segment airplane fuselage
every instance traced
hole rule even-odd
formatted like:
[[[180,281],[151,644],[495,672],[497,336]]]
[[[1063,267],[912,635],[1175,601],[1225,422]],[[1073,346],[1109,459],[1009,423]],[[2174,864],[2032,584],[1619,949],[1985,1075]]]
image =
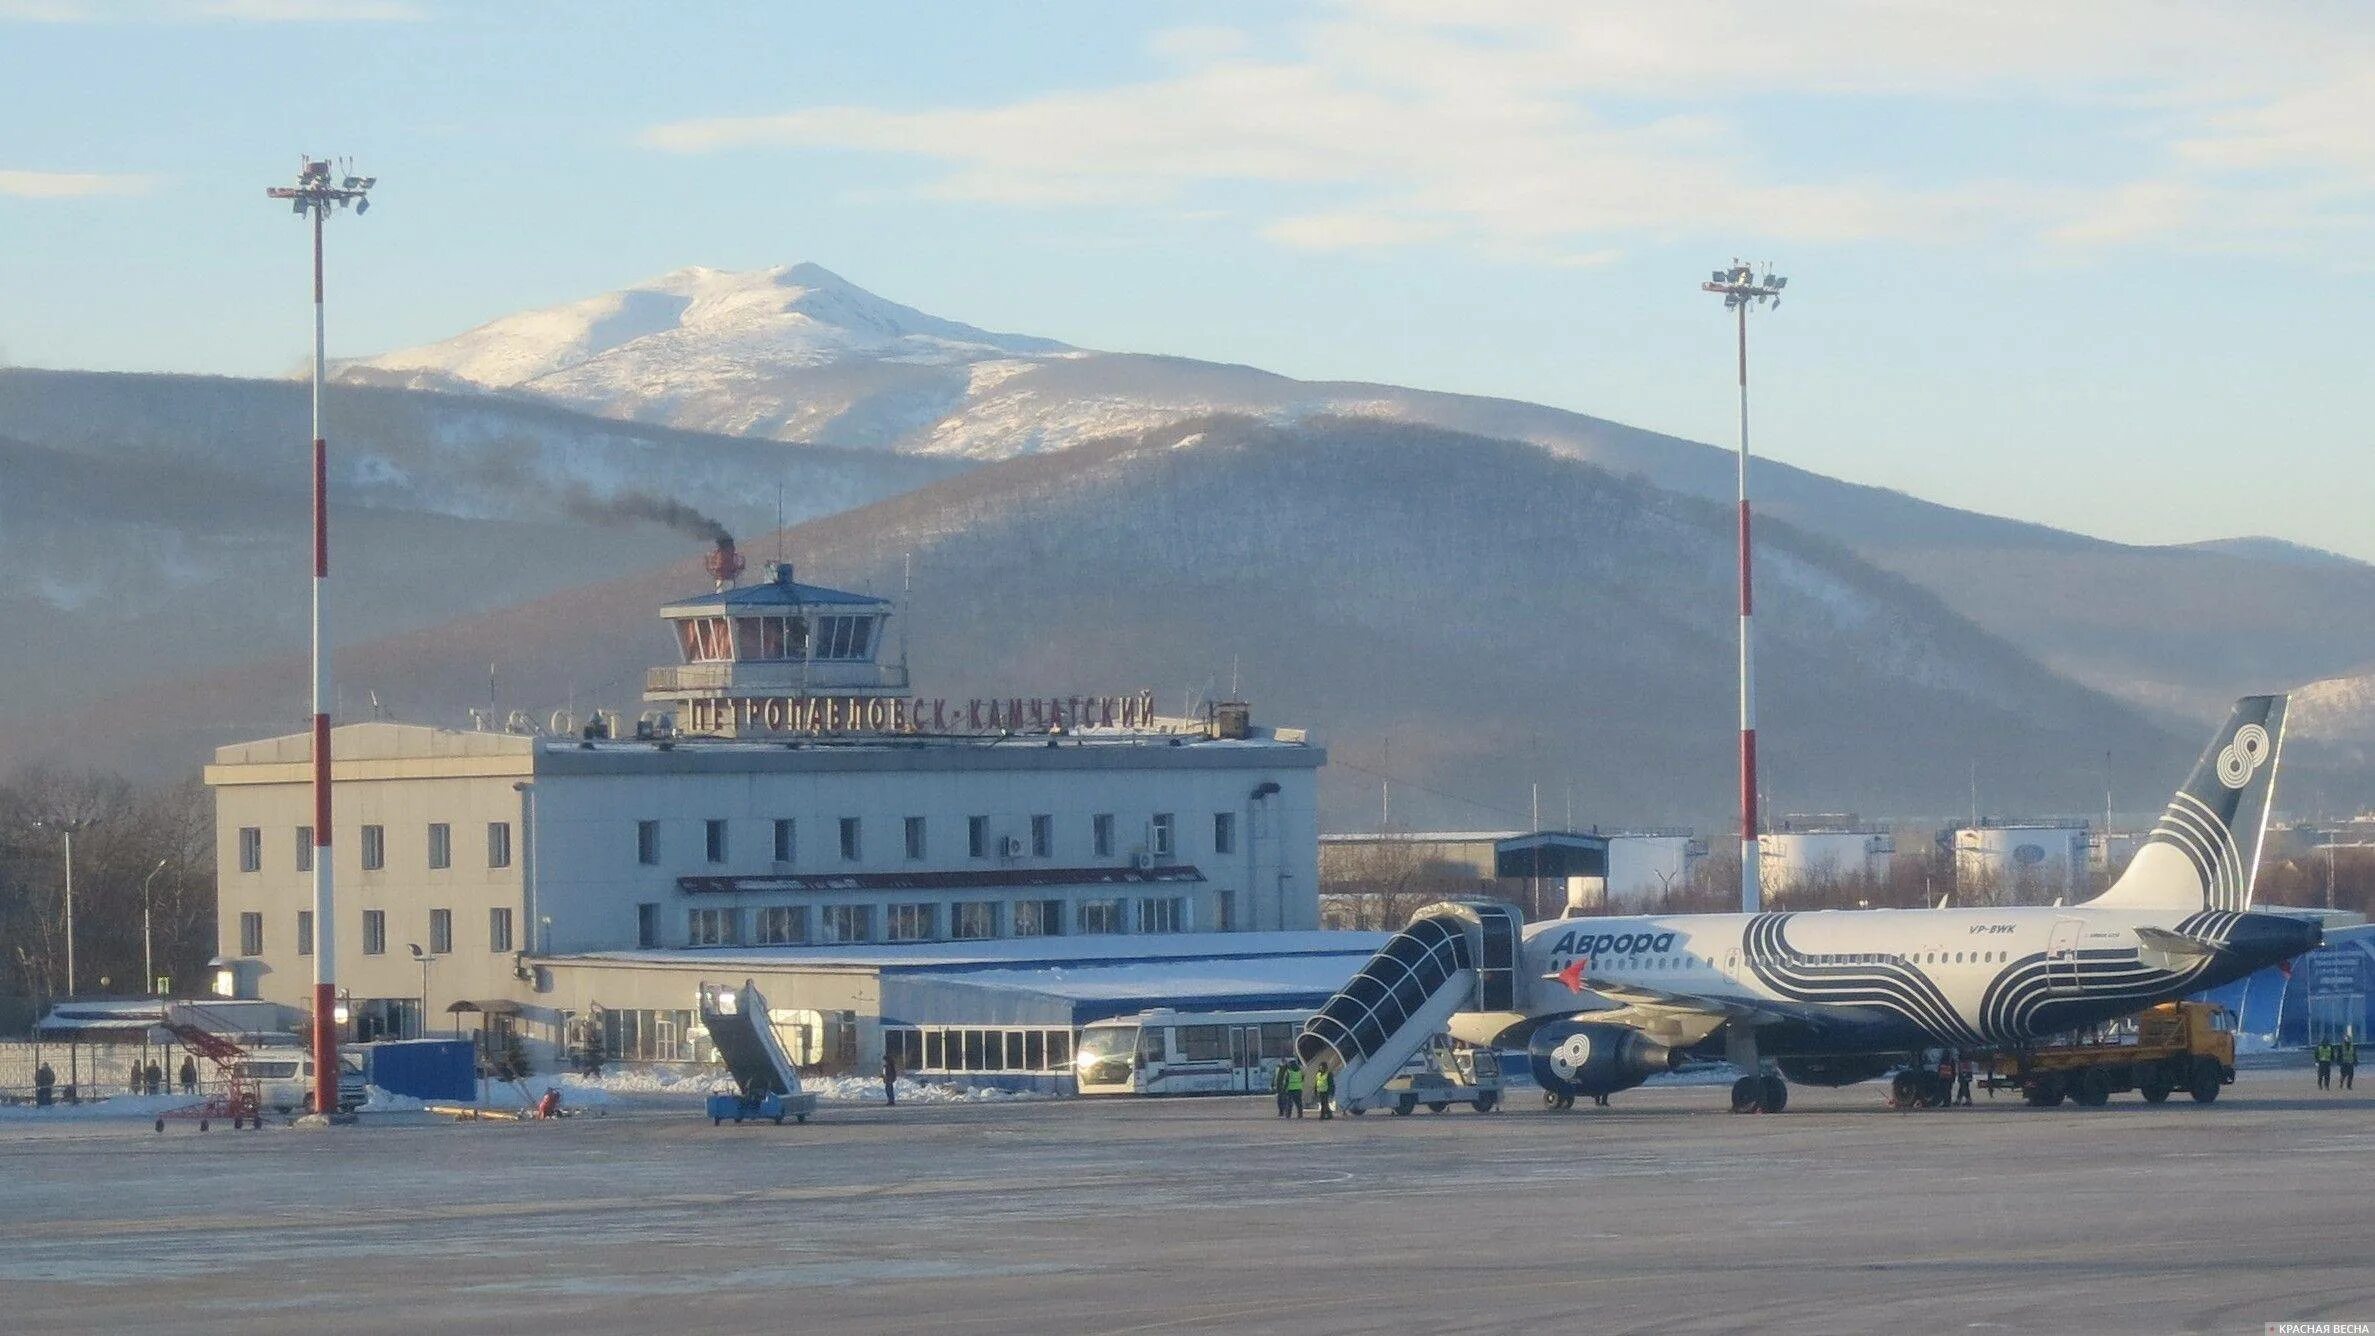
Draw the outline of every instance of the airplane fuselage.
[[[1623,1007],[1660,994],[1736,1008],[1757,1018],[1758,1047],[1768,1056],[1820,1056],[2018,1044],[2112,1018],[2227,982],[2314,946],[2316,926],[2288,916],[2216,911],[2179,912],[2084,907],[1827,911],[1564,919],[1529,925],[1525,932],[1520,1003],[1528,1017],[1571,1016]],[[2170,934],[2152,942],[2140,929]]]

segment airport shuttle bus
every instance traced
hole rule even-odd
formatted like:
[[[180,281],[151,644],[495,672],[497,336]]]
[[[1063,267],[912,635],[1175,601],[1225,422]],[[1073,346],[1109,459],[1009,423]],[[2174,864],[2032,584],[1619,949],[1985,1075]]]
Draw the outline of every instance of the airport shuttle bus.
[[[1269,1091],[1279,1063],[1292,1061],[1295,1039],[1312,1013],[1307,1009],[1228,1012],[1190,1012],[1158,1010],[1091,1023],[1080,1030],[1074,1059],[1079,1093],[1084,1096],[1261,1093]]]

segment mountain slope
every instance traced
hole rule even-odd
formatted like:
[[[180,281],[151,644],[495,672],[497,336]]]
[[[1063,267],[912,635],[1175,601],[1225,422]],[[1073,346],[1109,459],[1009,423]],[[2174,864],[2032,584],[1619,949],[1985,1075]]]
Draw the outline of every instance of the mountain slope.
[[[1517,444],[1377,421],[1320,419],[1289,427],[1216,419],[975,470],[879,503],[796,526],[787,537],[805,579],[890,593],[911,554],[917,590],[904,620],[921,692],[947,696],[1151,688],[1166,708],[1223,690],[1235,672],[1264,722],[1313,726],[1333,751],[1325,795],[1330,823],[1357,827],[1375,810],[1375,770],[1390,741],[1398,813],[1415,822],[1522,823],[1532,783],[1599,823],[1688,820],[1721,830],[1728,810],[1734,684],[1727,511]],[[2161,785],[2190,755],[2190,743],[2047,671],[1913,587],[1821,539],[1775,523],[1768,538],[1762,670],[1771,809],[1933,814],[1961,809],[1971,783],[2027,806],[2091,807],[2099,801],[2103,752],[2116,756],[2122,781]],[[342,681],[375,691],[399,716],[447,720],[486,698],[487,664],[498,665],[504,708],[635,707],[642,670],[672,653],[655,608],[704,582],[691,555],[670,567],[360,646],[342,657]],[[192,756],[202,744],[284,728],[304,670],[296,658],[111,705],[67,727],[83,748],[132,737]]]
[[[208,378],[0,370],[0,557],[13,577],[0,585],[0,678],[11,713],[53,710],[135,681],[175,678],[305,645],[308,554],[307,394],[300,384]],[[537,403],[335,386],[328,403],[332,450],[334,629],[348,643],[644,568],[684,550],[684,536],[636,518],[699,511],[746,532],[773,525],[779,484],[790,517],[824,514],[904,490],[950,471],[946,463],[626,426]]]
[[[1304,382],[1243,366],[1119,353],[1096,353],[944,323],[871,295],[810,264],[742,276],[690,270],[584,303],[509,318],[448,342],[351,365],[347,376],[501,388],[628,420],[971,460],[1007,459],[1224,412],[1288,424],[1318,416],[1365,416],[1525,442],[1687,495],[1720,501],[1733,495],[1730,452],[1542,405],[1353,382]],[[2375,568],[2267,540],[2219,540],[2179,547],[2136,547],[1973,512],[1760,459],[1753,478],[1761,513],[1825,536],[1929,590],[1973,621],[2070,677],[2175,722],[2220,712],[2233,696],[2351,672],[2375,659]],[[686,292],[731,292],[714,319]]]

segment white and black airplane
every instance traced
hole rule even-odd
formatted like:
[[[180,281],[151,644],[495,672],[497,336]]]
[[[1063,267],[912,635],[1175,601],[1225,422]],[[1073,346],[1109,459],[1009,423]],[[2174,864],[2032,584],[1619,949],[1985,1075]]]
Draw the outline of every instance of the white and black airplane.
[[[2318,947],[2323,931],[2312,919],[2250,911],[2255,873],[2271,803],[2287,705],[2283,695],[2242,698],[2125,872],[2107,892],[2082,906],[1697,914],[1561,919],[1525,925],[1516,907],[1491,900],[1452,901],[1425,909],[1309,1021],[1297,1044],[1302,1059],[1335,1068],[1340,1098],[1364,1101],[1433,1033],[1530,1055],[1533,1074],[1553,1101],[1606,1097],[1692,1058],[1727,1059],[1743,1073],[1733,1090],[1734,1109],[1780,1111],[1790,1082],[1836,1086],[1877,1078],[1925,1049],[2006,1047],[2045,1038],[2225,983]]]

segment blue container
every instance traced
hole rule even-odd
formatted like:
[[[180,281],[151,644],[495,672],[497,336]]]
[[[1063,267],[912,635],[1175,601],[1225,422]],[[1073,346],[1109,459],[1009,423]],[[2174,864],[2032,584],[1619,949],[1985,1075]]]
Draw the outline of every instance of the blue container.
[[[367,1081],[393,1094],[424,1100],[470,1100],[477,1094],[475,1049],[472,1041],[444,1039],[383,1042],[366,1049],[364,1068]]]

